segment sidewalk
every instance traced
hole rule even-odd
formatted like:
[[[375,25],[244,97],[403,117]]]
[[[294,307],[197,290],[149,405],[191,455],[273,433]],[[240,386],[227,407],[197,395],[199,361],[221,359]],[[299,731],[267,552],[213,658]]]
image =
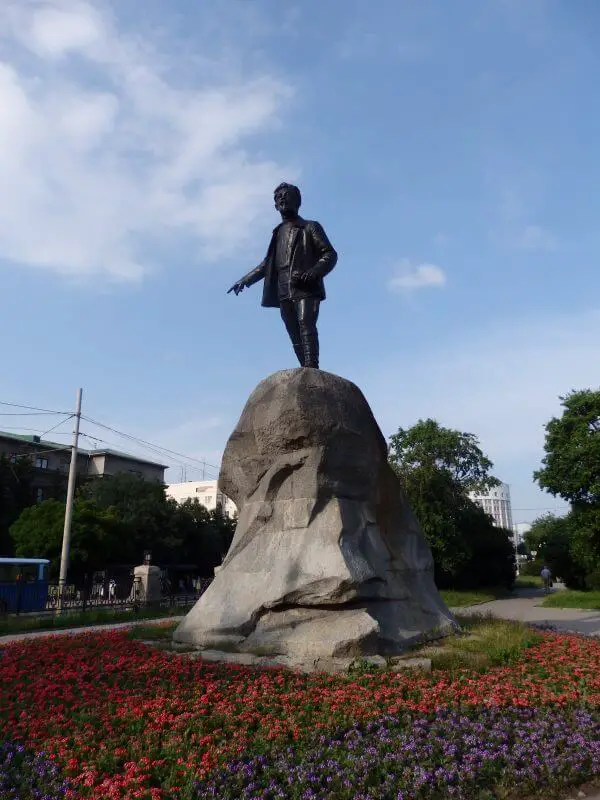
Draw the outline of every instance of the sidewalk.
[[[111,630],[125,629],[141,625],[149,625],[158,624],[168,621],[178,622],[183,619],[183,615],[179,616],[151,618],[151,619],[132,620],[124,623],[110,623],[72,628],[43,630],[0,636],[0,646],[16,641],[50,636],[69,635],[74,635],[89,632],[95,632]]]
[[[518,590],[518,596],[453,610],[457,613],[473,613],[486,614],[490,613],[501,618],[554,626],[557,630],[574,632],[594,636],[600,636],[600,610],[581,610],[570,608],[545,608],[540,605],[545,596],[543,590],[531,589],[533,590]]]

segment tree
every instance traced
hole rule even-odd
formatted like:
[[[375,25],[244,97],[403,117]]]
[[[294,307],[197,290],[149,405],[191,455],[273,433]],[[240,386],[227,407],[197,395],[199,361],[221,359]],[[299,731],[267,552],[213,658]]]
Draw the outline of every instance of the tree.
[[[94,501],[78,499],[74,504],[72,521],[69,566],[69,579],[76,581],[86,574],[104,567],[110,562],[122,539],[122,530],[114,514],[109,510],[102,510]],[[48,558],[50,562],[50,576],[55,579],[58,575],[64,527],[65,503],[51,499],[25,509],[10,530],[16,556],[26,558],[33,557]]]
[[[600,390],[572,391],[567,397],[560,397],[564,410],[561,417],[551,419],[546,426],[545,449],[546,454],[542,462],[543,467],[533,474],[541,488],[573,504],[600,505]]]
[[[514,580],[515,566],[513,546],[505,531],[494,528],[493,519],[468,497],[469,491],[477,491],[500,482],[489,474],[493,464],[482,452],[474,435],[444,428],[434,420],[420,421],[410,429],[401,429],[392,437],[389,456],[390,462],[400,478],[412,509],[420,523],[432,551],[435,565],[435,576],[438,586],[459,588],[470,586],[499,584],[510,585]]]
[[[157,481],[147,481],[136,475],[121,473],[90,480],[80,488],[78,498],[92,500],[100,508],[111,512],[120,523],[124,534],[115,557],[115,563],[124,564],[140,564],[145,550],[151,550],[153,562],[163,565],[174,563],[180,559],[182,539],[177,529],[177,503],[166,495],[164,485]]]
[[[32,486],[32,480],[35,473],[30,458],[19,458],[12,462],[5,456],[0,456],[0,555],[10,556],[13,552],[13,546],[9,531],[10,527],[18,518],[23,510],[35,502]]]
[[[490,474],[493,464],[480,449],[478,439],[472,434],[442,427],[434,419],[419,420],[417,424],[408,429],[400,429],[391,438],[389,458],[401,475],[416,469],[426,468],[440,472],[447,472],[455,483],[464,491],[483,491],[501,482]]]
[[[536,519],[524,538],[531,552],[535,552],[538,565],[545,563],[558,578],[562,579],[569,588],[582,589],[586,587],[586,570],[579,560],[573,547],[574,539],[574,531],[573,518],[571,514],[561,517],[548,513]]]
[[[209,511],[195,498],[187,500],[178,507],[177,512],[178,518],[177,529],[182,539],[182,562],[196,564],[202,575],[208,576],[213,574],[214,567],[221,564],[230,546],[235,529],[236,522],[223,514],[219,509]]]
[[[219,565],[228,549],[235,529],[235,522],[224,516],[219,510],[209,511],[196,500],[189,500],[180,505],[166,496],[165,487],[162,483],[145,481],[140,477],[128,474],[119,474],[91,480],[79,491],[79,497],[92,500],[101,508],[111,512],[120,523],[123,536],[114,556],[114,563],[134,565],[140,562],[145,550],[151,550],[153,562],[164,567],[176,564],[186,564],[197,568],[205,575],[211,575],[215,566]]]

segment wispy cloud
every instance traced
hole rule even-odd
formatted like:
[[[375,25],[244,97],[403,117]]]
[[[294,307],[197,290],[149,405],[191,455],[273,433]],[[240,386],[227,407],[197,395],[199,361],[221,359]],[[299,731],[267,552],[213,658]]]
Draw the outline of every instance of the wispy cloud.
[[[527,225],[524,229],[515,236],[513,242],[513,246],[517,248],[532,251],[537,251],[541,250],[552,251],[556,249],[556,238],[550,231],[539,225]]]
[[[273,130],[292,91],[285,82],[269,74],[249,74],[238,78],[216,77],[215,63],[204,57],[183,67],[174,41],[165,52],[165,39],[131,34],[107,4],[88,0],[4,0],[0,8],[0,42],[3,46],[0,73],[0,258],[15,264],[42,267],[77,278],[99,275],[121,280],[139,280],[152,266],[152,252],[176,240],[189,242],[190,259],[229,256],[248,241],[256,217],[266,209],[272,189],[284,174],[295,177],[295,172],[257,154],[252,137]]]
[[[446,276],[442,269],[434,264],[424,263],[415,264],[408,259],[402,259],[397,267],[395,275],[388,281],[388,290],[395,292],[410,292],[421,289],[431,287],[443,287],[446,283]]]

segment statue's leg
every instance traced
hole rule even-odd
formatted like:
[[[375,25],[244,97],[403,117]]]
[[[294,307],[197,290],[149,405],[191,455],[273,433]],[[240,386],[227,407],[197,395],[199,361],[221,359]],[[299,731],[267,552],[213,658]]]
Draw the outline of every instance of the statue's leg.
[[[319,343],[317,327],[317,322],[319,313],[320,299],[311,297],[296,301],[296,306],[303,352],[303,367],[319,368]]]
[[[285,325],[296,355],[301,366],[303,365],[304,357],[304,353],[302,345],[298,316],[294,302],[290,300],[280,300],[280,308],[281,316]]]

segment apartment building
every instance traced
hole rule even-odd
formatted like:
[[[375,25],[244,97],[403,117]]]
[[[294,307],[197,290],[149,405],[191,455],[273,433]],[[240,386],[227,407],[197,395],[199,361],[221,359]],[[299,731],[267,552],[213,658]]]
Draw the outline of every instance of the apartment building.
[[[171,497],[179,503],[182,503],[189,499],[196,499],[209,510],[215,510],[219,505],[225,515],[232,517],[237,514],[237,508],[234,502],[220,491],[218,487],[218,481],[214,480],[207,481],[188,481],[181,483],[169,484],[166,488],[167,496]]]
[[[56,497],[65,489],[71,458],[71,447],[67,444],[43,440],[38,436],[23,435],[0,432],[0,455],[13,462],[22,458],[29,458],[35,471],[35,478],[33,482],[35,499],[40,502],[49,497]],[[114,475],[120,473],[131,473],[150,481],[154,480],[164,483],[164,475],[167,465],[139,458],[137,456],[108,449],[99,449],[91,450],[79,449],[77,459],[77,477]]]
[[[469,496],[472,500],[480,505],[484,511],[493,517],[495,525],[512,531],[513,527],[510,491],[508,484],[503,483],[498,486],[494,487],[485,493],[470,493]]]

